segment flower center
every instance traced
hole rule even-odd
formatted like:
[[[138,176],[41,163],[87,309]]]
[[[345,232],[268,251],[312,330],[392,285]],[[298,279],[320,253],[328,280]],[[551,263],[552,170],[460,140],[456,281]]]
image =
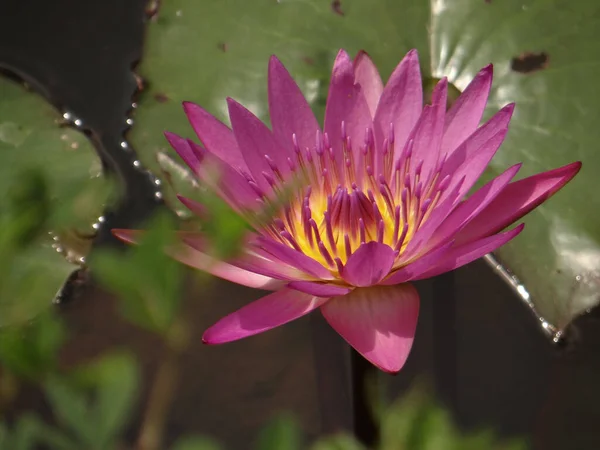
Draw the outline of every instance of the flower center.
[[[272,222],[263,228],[271,237],[311,257],[336,274],[361,244],[375,241],[387,245],[396,251],[398,256],[402,254],[420,226],[427,220],[448,184],[449,176],[440,181],[442,163],[428,174],[422,174],[423,161],[412,161],[412,139],[407,143],[400,156],[394,160],[394,139],[392,126],[377,155],[371,129],[366,130],[364,142],[358,151],[353,151],[350,138],[346,136],[343,122],[341,132],[343,161],[336,160],[327,135],[318,133],[315,148],[301,151],[294,136],[296,162],[289,160],[291,170],[299,181],[296,185],[291,187],[291,201],[289,195]],[[283,176],[276,181],[273,177],[270,182],[275,192],[282,194],[291,186],[290,181],[284,183]],[[380,174],[375,177],[375,169]],[[276,176],[280,172],[274,169]]]

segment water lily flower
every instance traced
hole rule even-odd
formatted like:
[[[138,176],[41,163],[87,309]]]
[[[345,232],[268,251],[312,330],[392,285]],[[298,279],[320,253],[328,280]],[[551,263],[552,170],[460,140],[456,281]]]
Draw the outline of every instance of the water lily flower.
[[[205,332],[202,340],[209,345],[229,342],[267,331],[319,309],[329,324],[358,352],[380,369],[394,374],[403,367],[413,344],[419,309],[419,296],[411,281],[424,279],[461,267],[507,243],[523,230],[524,224],[503,230],[549,198],[575,176],[581,166],[579,162],[513,182],[521,164],[516,164],[465,199],[505,138],[514,107],[510,103],[479,127],[492,83],[492,65],[481,70],[447,112],[447,79],[442,79],[433,90],[430,104],[424,105],[417,50],[409,51],[384,85],[373,61],[362,51],[353,61],[343,49],[337,54],[332,73],[322,129],[298,86],[276,56],[271,58],[268,69],[268,103],[272,130],[236,100],[227,99],[231,129],[194,103],[184,103],[185,113],[202,144],[166,132],[167,140],[196,175],[250,223],[254,230],[247,235],[242,254],[228,261],[217,261],[208,253],[206,240],[198,233],[181,233],[181,245],[173,256],[183,263],[236,283],[273,292],[223,318]],[[259,212],[291,188],[291,194],[265,223]],[[179,198],[192,212],[202,212],[201,205],[189,198]],[[132,232],[118,229],[115,233],[124,240],[134,240]],[[212,176],[215,166],[221,175],[216,183]]]

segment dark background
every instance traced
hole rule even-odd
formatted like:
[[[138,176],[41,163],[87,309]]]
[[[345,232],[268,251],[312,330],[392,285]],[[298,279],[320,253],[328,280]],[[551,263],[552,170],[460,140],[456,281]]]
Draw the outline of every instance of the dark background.
[[[396,377],[378,374],[389,398],[405,393],[415,379],[429,381],[439,401],[452,411],[456,421],[466,430],[490,426],[503,436],[526,435],[537,450],[600,449],[600,334],[598,309],[577,320],[563,345],[554,346],[540,330],[537,320],[510,290],[481,260],[453,273],[417,285],[422,296],[422,309],[414,347],[405,369]],[[200,432],[220,439],[231,449],[248,448],[258,429],[281,410],[295,413],[308,437],[341,429],[353,430],[367,442],[375,437],[361,393],[365,378],[373,372],[369,365],[354,357],[341,339],[327,326],[318,312],[274,331],[224,346],[201,346],[201,332],[219,318],[263,294],[259,292],[219,281],[210,293],[187,290],[196,324],[194,344],[185,356],[181,384],[167,423],[169,441],[183,433]],[[106,0],[99,2],[68,0],[3,0],[0,7],[0,66],[21,77],[45,95],[53,104],[78,116],[101,154],[106,170],[121,178],[126,194],[120,207],[107,215],[108,224],[95,241],[97,246],[111,244],[109,228],[131,226],[158,206],[150,177],[132,166],[136,153],[120,148],[128,127],[126,123],[137,88],[132,70],[142,54],[146,0]],[[113,346],[133,348],[138,355],[144,370],[143,391],[147,389],[162,351],[156,338],[120,320],[114,309],[114,299],[95,286],[93,281],[86,281],[59,305],[72,333],[61,362],[66,366],[86,360]],[[24,392],[15,405],[15,413],[30,407],[49,413],[40,393],[34,389]],[[140,417],[135,418],[129,434],[133,439]]]

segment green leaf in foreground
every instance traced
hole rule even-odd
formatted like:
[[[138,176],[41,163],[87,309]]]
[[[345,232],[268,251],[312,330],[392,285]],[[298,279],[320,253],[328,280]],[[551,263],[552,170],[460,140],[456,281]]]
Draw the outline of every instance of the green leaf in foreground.
[[[138,369],[135,361],[131,356],[124,354],[110,354],[78,370],[69,377],[54,377],[45,382],[45,390],[53,410],[60,424],[79,442],[80,448],[97,449],[115,448],[121,433],[128,424],[128,420],[137,397],[137,385],[139,381]]]
[[[499,442],[493,432],[486,431],[473,434],[464,434],[457,430],[448,413],[433,403],[421,389],[414,389],[405,397],[395,402],[384,414],[381,421],[381,444],[378,450],[397,450],[401,449],[420,450],[474,450],[478,449],[493,450],[527,450],[527,446],[523,441]]]
[[[140,237],[139,245],[129,247],[126,252],[104,251],[94,255],[91,263],[92,269],[99,279],[106,287],[119,295],[121,312],[127,319],[141,327],[160,333],[168,332],[174,320],[180,305],[183,270],[182,266],[167,255],[165,251],[174,243],[173,226],[172,218],[166,215],[157,215]]]
[[[51,312],[46,312],[27,324],[10,326],[0,330],[0,361],[3,367],[16,375],[32,380],[42,379],[56,369],[58,352],[65,339],[66,335],[62,322]]]
[[[260,433],[256,447],[256,450],[299,450],[301,447],[301,440],[300,431],[296,422],[292,417],[286,416],[279,416],[271,421]]]

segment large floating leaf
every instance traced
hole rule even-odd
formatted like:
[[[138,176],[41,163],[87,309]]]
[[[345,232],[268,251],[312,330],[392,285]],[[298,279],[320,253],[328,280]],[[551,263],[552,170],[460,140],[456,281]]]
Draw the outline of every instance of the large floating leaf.
[[[91,241],[80,233],[91,234],[93,221],[100,215],[107,192],[104,180],[100,178],[101,165],[89,141],[82,133],[61,125],[62,116],[40,97],[8,78],[0,77],[0,195],[2,199],[0,207],[0,326],[25,320],[48,306],[67,278],[78,266],[56,251],[60,245],[69,259],[75,260],[85,255]],[[53,239],[48,232],[53,231],[60,240]]]
[[[599,202],[595,195],[595,169],[599,164],[596,147],[600,139],[600,128],[595,123],[600,92],[595,86],[595,69],[600,68],[600,42],[596,39],[600,18],[600,3],[595,1],[545,0],[461,0],[454,1],[374,0],[319,0],[216,0],[200,2],[192,0],[169,0],[149,23],[146,50],[140,72],[148,81],[131,138],[146,163],[157,172],[155,153],[168,150],[160,131],[166,130],[193,136],[179,105],[183,99],[196,102],[226,121],[226,96],[234,97],[266,120],[266,68],[269,55],[276,53],[293,74],[317,113],[322,116],[331,63],[340,46],[353,53],[362,48],[369,52],[386,77],[405,52],[416,46],[420,53],[424,77],[446,77],[461,90],[481,67],[491,62],[495,65],[495,81],[488,113],[513,100],[518,104],[509,138],[486,176],[490,177],[515,162],[524,161],[523,176],[582,159],[585,167],[576,180],[547,204],[528,217],[526,232],[499,253],[502,259],[525,281],[540,312],[562,329],[574,315],[597,303],[595,270],[600,260]]]

